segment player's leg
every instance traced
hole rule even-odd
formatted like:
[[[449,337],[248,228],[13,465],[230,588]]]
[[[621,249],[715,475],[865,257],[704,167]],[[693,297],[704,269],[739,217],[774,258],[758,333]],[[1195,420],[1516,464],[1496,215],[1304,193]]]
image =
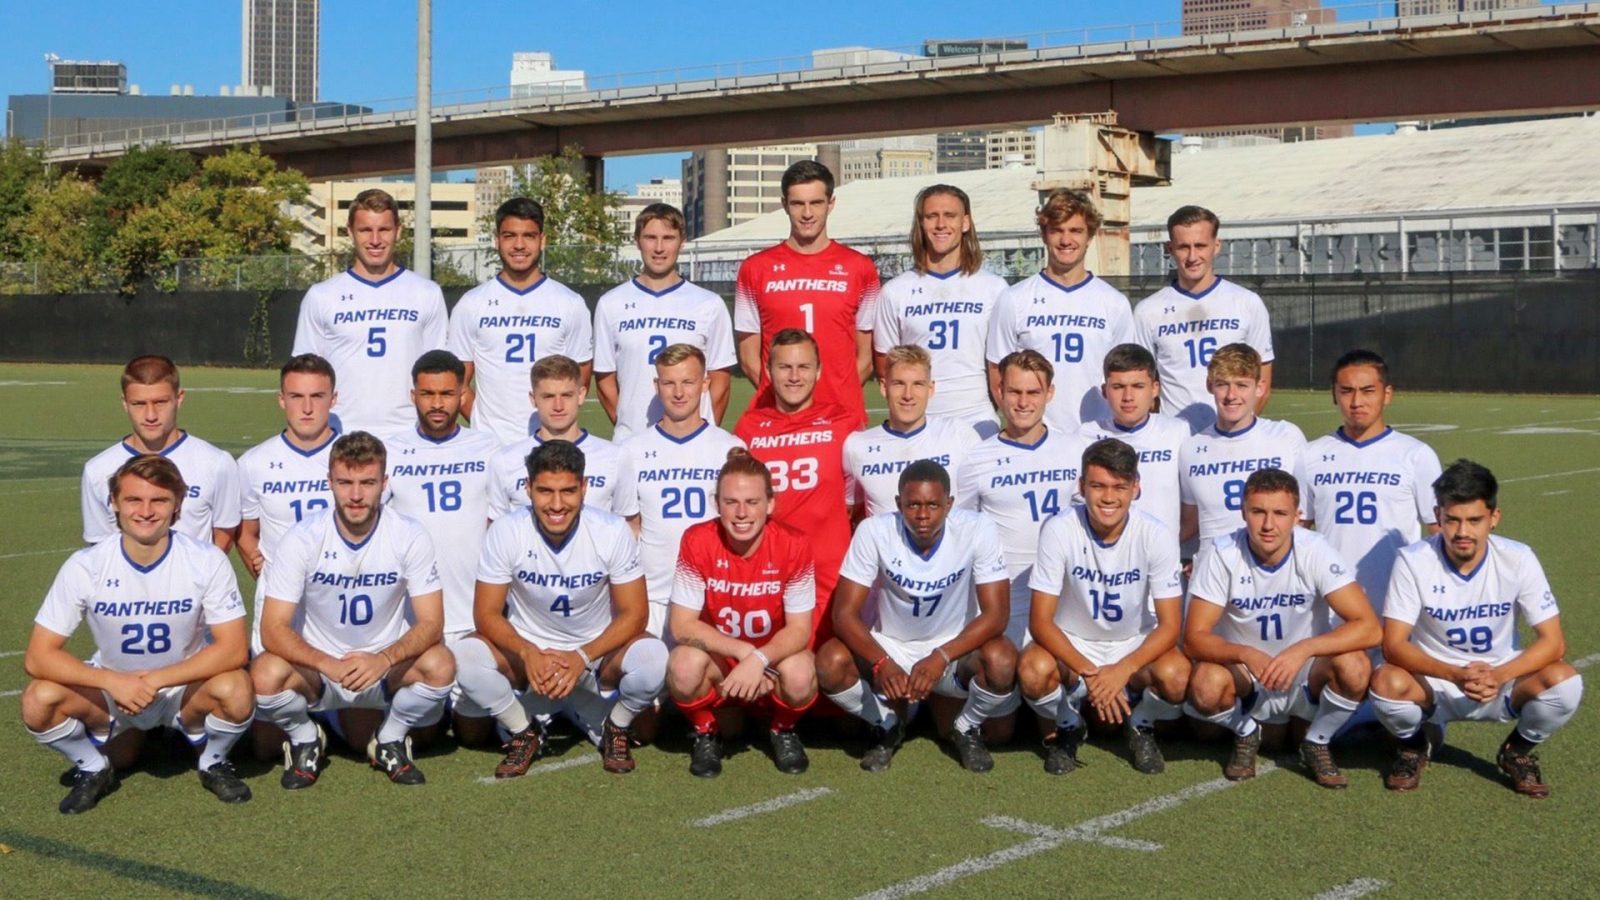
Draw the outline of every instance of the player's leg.
[[[957,662],[955,675],[957,680],[967,682],[967,695],[946,736],[952,741],[966,770],[974,772],[988,772],[994,767],[992,757],[985,745],[981,729],[984,723],[1005,705],[1016,688],[1018,653],[1015,646],[1005,636],[996,636]]]
[[[1333,737],[1354,715],[1368,689],[1372,672],[1370,657],[1365,651],[1352,651],[1327,658],[1317,658],[1311,666],[1307,687],[1309,695],[1317,698],[1316,708],[1305,737],[1299,745],[1299,758],[1318,785],[1326,788],[1342,789],[1348,786],[1348,780],[1333,759],[1329,746]]]
[[[1155,722],[1179,718],[1192,667],[1189,659],[1173,648],[1136,672],[1129,682],[1128,688],[1143,691],[1139,702],[1134,706],[1126,723],[1125,730],[1135,769],[1143,774],[1158,774],[1164,771],[1164,758],[1155,737]]]
[[[197,766],[201,784],[224,803],[242,803],[251,799],[251,792],[228,760],[228,756],[235,744],[249,729],[253,718],[255,697],[250,677],[242,668],[220,673],[202,682],[189,685],[185,692],[179,716],[183,731],[191,743],[201,747]]]
[[[502,746],[505,756],[493,772],[497,779],[523,776],[544,750],[546,737],[542,725],[531,717],[518,692],[527,687],[528,682],[521,657],[505,655],[487,639],[474,635],[457,642],[453,651],[456,658],[458,686],[465,700],[488,713],[488,721],[504,729],[507,737]],[[487,743],[493,733],[492,729],[479,740]]]
[[[597,676],[601,688],[615,687],[619,695],[606,716],[601,736],[601,752],[603,766],[607,772],[624,773],[632,771],[636,766],[631,754],[632,725],[636,716],[653,706],[665,687],[668,652],[666,645],[658,638],[645,633],[632,639],[627,645],[605,656],[598,667]]]
[[[1567,723],[1576,712],[1582,695],[1583,680],[1574,667],[1563,661],[1557,661],[1517,680],[1510,694],[1509,705],[1516,713],[1519,722],[1502,744],[1497,755],[1497,764],[1510,777],[1517,793],[1536,798],[1548,797],[1550,789],[1542,780],[1535,748]]]
[[[410,731],[423,723],[437,720],[456,683],[456,660],[443,643],[430,646],[418,656],[391,668],[385,678],[392,693],[387,713],[367,746],[368,759],[373,766],[385,772],[391,782],[404,785],[423,784],[426,778],[412,761]]]
[[[668,662],[668,690],[675,704],[691,726],[692,742],[689,770],[693,776],[707,778],[721,774],[722,742],[717,710],[723,699],[717,688],[724,675],[722,667],[709,653],[697,647],[680,644],[670,651]]]
[[[839,708],[867,723],[871,729],[871,745],[862,757],[861,765],[866,771],[881,772],[888,768],[894,754],[904,737],[904,709],[897,709],[876,693],[872,680],[871,664],[854,656],[841,640],[832,638],[822,644],[817,652],[815,662],[820,690]],[[887,639],[876,635],[879,644],[888,650]]]
[[[1045,752],[1044,768],[1048,774],[1065,775],[1078,767],[1077,752],[1088,732],[1079,712],[1086,689],[1081,679],[1045,648],[1037,644],[1029,644],[1020,657],[1018,671],[1018,680],[1024,699],[1037,715]]]
[[[114,791],[119,783],[110,760],[90,736],[91,732],[106,733],[111,729],[113,719],[103,692],[85,688],[71,688],[51,681],[33,680],[25,688],[21,697],[22,720],[35,741],[65,757],[71,765],[71,790],[58,806],[62,813],[71,814],[86,812],[97,804],[100,798]]]
[[[1385,787],[1398,791],[1410,791],[1419,787],[1421,774],[1436,747],[1430,739],[1429,730],[1424,723],[1435,706],[1434,692],[1428,682],[1393,664],[1387,664],[1378,668],[1370,678],[1369,693],[1376,719],[1399,741],[1395,758],[1385,778]]]
[[[324,688],[321,673],[294,666],[274,654],[264,652],[250,661],[249,673],[254,691],[256,718],[276,727],[284,733],[284,771],[280,782],[285,789],[299,789],[314,784],[324,763],[326,739],[310,716],[309,708],[322,694]]]
[[[1262,737],[1259,725],[1249,710],[1241,705],[1240,698],[1254,692],[1254,682],[1242,666],[1224,666],[1208,662],[1200,662],[1192,669],[1186,701],[1198,717],[1229,729],[1233,735],[1233,750],[1224,768],[1224,776],[1231,780],[1244,780],[1254,776]]]
[[[799,736],[795,730],[798,721],[815,702],[818,695],[818,682],[814,656],[808,651],[802,650],[779,661],[774,668],[777,674],[775,689],[767,696],[773,711],[769,726],[769,737],[776,769],[786,774],[801,774],[809,768],[809,758]]]

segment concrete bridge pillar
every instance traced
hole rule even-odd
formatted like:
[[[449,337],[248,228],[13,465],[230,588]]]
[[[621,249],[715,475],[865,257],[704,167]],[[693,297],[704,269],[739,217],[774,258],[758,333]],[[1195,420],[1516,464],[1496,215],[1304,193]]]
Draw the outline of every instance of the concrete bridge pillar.
[[[1062,187],[1087,193],[1102,215],[1103,223],[1089,251],[1088,268],[1099,275],[1126,276],[1130,270],[1131,187],[1170,184],[1170,141],[1118,126],[1115,111],[1083,115],[1057,115],[1040,137],[1040,176],[1032,185],[1042,199],[1051,191]]]

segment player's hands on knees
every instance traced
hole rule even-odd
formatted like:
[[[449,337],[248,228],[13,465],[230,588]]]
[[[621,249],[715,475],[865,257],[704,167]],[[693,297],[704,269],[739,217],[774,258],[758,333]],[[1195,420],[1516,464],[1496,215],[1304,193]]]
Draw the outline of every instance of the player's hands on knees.
[[[1253,677],[1259,682],[1263,682],[1265,673],[1273,658],[1264,652],[1253,648],[1244,647],[1241,662],[1249,673]]]
[[[1257,676],[1263,687],[1270,691],[1279,692],[1287,690],[1293,686],[1294,679],[1309,657],[1309,653],[1303,649],[1298,643],[1283,650],[1276,656],[1271,659]]]
[[[135,716],[151,703],[157,696],[158,690],[139,673],[125,673],[107,672],[111,679],[106,689],[120,710]]]
[[[570,694],[585,669],[581,656],[573,651],[547,650],[544,654],[549,661],[547,665],[549,690],[545,694],[551,699],[562,699]]]
[[[1088,699],[1103,719],[1112,724],[1120,724],[1131,711],[1125,693],[1125,689],[1134,672],[1131,668],[1120,662],[1116,664],[1096,669],[1093,673],[1083,673],[1088,692]]]
[[[874,675],[876,691],[891,701],[912,699],[910,691],[910,680],[908,676],[892,658],[884,657]]]
[[[363,691],[375,684],[386,675],[390,667],[386,659],[380,655],[361,651],[355,651],[345,655],[342,661],[348,664],[344,678],[340,680],[341,686],[352,692]]]
[[[936,651],[917,662],[909,674],[908,699],[919,701],[924,700],[943,675],[949,664],[944,656]]]
[[[1485,702],[1494,698],[1498,693],[1503,681],[1493,667],[1484,662],[1475,661],[1466,665],[1464,678],[1458,682],[1465,694],[1470,698],[1478,702]]]
[[[723,695],[741,701],[752,701],[766,694],[771,689],[766,687],[767,678],[764,673],[764,667],[759,657],[752,653],[737,663],[723,679],[718,687]]]

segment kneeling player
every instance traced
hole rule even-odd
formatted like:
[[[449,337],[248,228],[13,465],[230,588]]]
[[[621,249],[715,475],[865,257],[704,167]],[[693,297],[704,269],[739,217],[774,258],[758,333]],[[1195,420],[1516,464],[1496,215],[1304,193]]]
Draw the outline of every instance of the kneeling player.
[[[1139,453],[1121,440],[1105,439],[1090,445],[1083,454],[1079,488],[1086,504],[1046,520],[1040,534],[1037,561],[1033,569],[1030,626],[1033,641],[1023,653],[1019,674],[1023,695],[1045,721],[1047,756],[1044,769],[1051,774],[1066,774],[1078,766],[1076,754],[1088,731],[1079,710],[1086,697],[1103,723],[1124,724],[1135,768],[1146,775],[1164,771],[1164,760],[1154,737],[1154,721],[1178,717],[1192,666],[1176,648],[1182,625],[1182,581],[1176,533],[1167,523],[1130,507],[1140,490]],[[1126,691],[1144,690],[1138,706],[1131,706]]]
[[[985,773],[994,765],[979,730],[983,723],[1005,707],[1014,690],[1017,650],[1003,634],[1009,617],[1009,586],[997,528],[982,512],[951,509],[949,474],[936,461],[918,460],[901,471],[896,512],[882,513],[863,521],[854,534],[833,599],[832,618],[836,635],[818,651],[817,666],[821,688],[836,705],[872,725],[874,743],[861,760],[863,770],[885,771],[903,738],[910,705],[936,695],[933,705],[938,731],[953,742],[966,769]],[[877,583],[876,625],[869,625],[863,615],[869,589]],[[966,698],[957,713],[949,698]]]
[[[352,432],[336,440],[330,454],[329,481],[335,508],[309,516],[286,532],[279,553],[265,566],[266,598],[260,631],[266,652],[252,660],[251,671],[261,718],[281,728],[286,734],[283,788],[298,789],[314,785],[323,766],[324,740],[311,712],[338,714],[339,727],[351,747],[365,746],[369,762],[398,784],[421,784],[426,779],[411,761],[410,730],[437,717],[454,687],[455,664],[442,642],[444,616],[441,584],[431,541],[420,523],[394,510],[384,510],[381,499],[387,483],[385,445],[367,432]],[[373,732],[373,721],[387,708],[380,726]]]
[[[1234,750],[1223,772],[1231,781],[1254,777],[1262,735],[1260,725],[1292,717],[1311,721],[1299,751],[1301,760],[1321,787],[1344,788],[1348,781],[1332,759],[1328,742],[1350,718],[1367,690],[1371,668],[1366,650],[1377,645],[1382,633],[1376,614],[1355,579],[1353,569],[1322,536],[1295,525],[1299,520],[1299,488],[1294,478],[1280,469],[1263,469],[1252,474],[1243,488],[1241,507],[1246,527],[1202,543],[1191,583],[1184,644],[1196,664],[1189,685],[1188,701],[1200,716],[1234,731]],[[1343,622],[1329,629],[1330,611]]]
[[[675,643],[669,659],[669,688],[675,702],[695,730],[689,771],[698,777],[713,777],[721,772],[721,738],[717,712],[735,703],[771,715],[770,740],[777,769],[789,775],[804,772],[810,763],[794,726],[817,695],[815,663],[809,650],[815,594],[814,563],[806,537],[770,519],[775,503],[771,474],[765,465],[743,449],[735,448],[719,474],[715,497],[719,518],[691,526],[682,539],[669,618]]]
[[[553,440],[541,444],[527,459],[528,489],[533,505],[497,519],[486,536],[478,573],[475,600],[476,634],[457,645],[462,693],[493,716],[508,733],[505,759],[494,769],[497,779],[523,776],[544,749],[545,736],[537,717],[566,713],[600,743],[603,765],[607,772],[626,773],[635,767],[630,747],[634,717],[653,704],[663,687],[668,651],[660,640],[645,633],[649,605],[637,541],[626,521],[601,509],[582,506],[586,491],[584,455],[571,441]]]
[[[217,547],[172,530],[188,490],[175,464],[163,457],[145,454],[126,461],[111,477],[109,495],[118,533],[72,555],[59,572],[36,617],[23,662],[32,678],[21,698],[22,718],[35,740],[65,756],[72,765],[72,789],[59,805],[61,813],[85,813],[119,785],[114,769],[134,763],[143,731],[164,726],[179,728],[201,752],[198,768],[202,785],[226,803],[247,802],[252,794],[226,759],[230,749],[251,723],[252,698],[247,674],[248,643],[243,606],[231,565]],[[98,650],[93,662],[85,663],[64,649],[69,638],[86,619]]]
[[[1416,789],[1429,756],[1442,744],[1444,725],[1452,720],[1519,721],[1498,750],[1498,762],[1518,793],[1537,798],[1549,796],[1533,749],[1572,719],[1584,690],[1581,675],[1562,659],[1565,645],[1557,604],[1539,561],[1527,545],[1492,534],[1499,521],[1496,478],[1483,465],[1458,459],[1433,482],[1440,533],[1401,549],[1392,572],[1385,612],[1383,652],[1387,663],[1374,674],[1370,693],[1378,720],[1402,742],[1385,784],[1398,792]],[[1517,613],[1536,636],[1531,646],[1517,649]]]

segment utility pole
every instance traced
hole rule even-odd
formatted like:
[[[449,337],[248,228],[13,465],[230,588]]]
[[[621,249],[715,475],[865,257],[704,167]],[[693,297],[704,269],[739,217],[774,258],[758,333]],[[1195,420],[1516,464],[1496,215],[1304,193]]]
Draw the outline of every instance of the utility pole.
[[[417,0],[417,65],[414,198],[413,271],[425,278],[431,278],[431,248],[432,239],[431,216],[432,150],[431,115],[431,0]]]

